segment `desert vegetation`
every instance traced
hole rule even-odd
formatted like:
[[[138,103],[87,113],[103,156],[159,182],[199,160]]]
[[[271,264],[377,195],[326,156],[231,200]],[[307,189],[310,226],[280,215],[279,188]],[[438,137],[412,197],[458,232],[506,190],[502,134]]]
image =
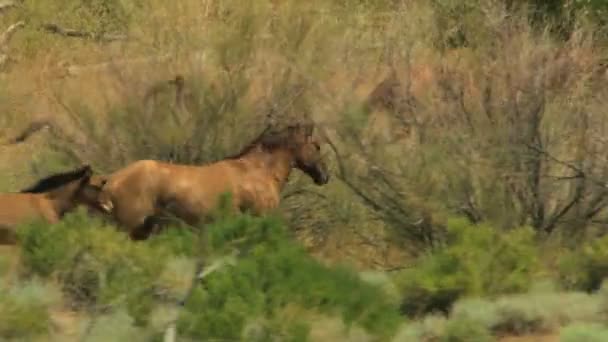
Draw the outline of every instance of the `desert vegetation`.
[[[229,196],[206,225],[189,225],[179,221],[145,241],[133,241],[109,219],[81,208],[53,224],[33,220],[18,227],[18,245],[0,247],[0,340],[55,341],[235,341],[507,341],[514,336],[549,341],[605,341],[608,337],[608,238],[608,169],[605,110],[608,105],[606,4],[599,0],[514,1],[506,0],[385,0],[239,1],[83,0],[49,1],[11,0],[0,2],[0,191],[16,192],[43,177],[88,163],[97,176],[107,174],[143,158],[185,164],[204,164],[236,154],[270,124],[282,127],[300,119],[313,120],[331,176],[330,183],[320,188],[302,173],[294,171],[282,194],[279,210],[267,215],[231,214]]]

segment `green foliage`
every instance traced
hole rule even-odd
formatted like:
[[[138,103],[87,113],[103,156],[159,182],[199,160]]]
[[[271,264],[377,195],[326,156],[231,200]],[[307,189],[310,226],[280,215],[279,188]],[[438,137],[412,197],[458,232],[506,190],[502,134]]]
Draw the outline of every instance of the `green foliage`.
[[[18,236],[22,249],[22,256],[24,264],[31,273],[44,277],[48,277],[55,271],[66,267],[69,262],[70,252],[74,247],[68,239],[61,236],[63,232],[67,233],[70,226],[70,221],[63,221],[50,227],[44,220],[36,220],[23,225],[18,231]]]
[[[185,226],[176,225],[169,228],[171,229],[167,229],[161,234],[155,234],[150,237],[147,242],[153,248],[158,248],[167,249],[172,255],[179,256],[192,257],[196,255],[197,242],[198,238],[194,231]]]
[[[50,330],[50,320],[49,307],[57,303],[59,295],[53,288],[36,281],[29,281],[29,282],[12,287],[8,289],[0,286],[0,337],[3,339],[13,339],[22,338],[26,339],[47,334]]]
[[[574,323],[565,327],[560,330],[560,342],[597,342],[604,341],[608,340],[608,328],[604,325],[596,323]]]
[[[23,249],[23,262],[26,269],[32,274],[48,278],[53,274],[59,278],[65,290],[74,301],[95,307],[108,308],[125,306],[139,325],[144,323],[153,305],[153,292],[158,275],[163,271],[165,257],[169,254],[169,248],[131,242],[126,235],[112,227],[104,226],[100,220],[90,220],[83,209],[66,216],[62,221],[54,225],[46,225],[36,222],[23,226],[19,231],[19,236]]]
[[[198,286],[186,307],[187,311],[179,320],[179,330],[196,339],[218,338],[229,339],[239,339],[248,318],[262,316],[271,318],[277,316],[289,303],[324,313],[340,313],[347,324],[359,324],[371,332],[380,335],[392,335],[400,319],[396,310],[380,289],[359,279],[356,273],[345,267],[326,267],[308,256],[304,250],[289,240],[280,221],[272,217],[258,218],[247,215],[242,215],[232,218],[220,220],[209,226],[209,244],[212,251],[224,251],[237,247],[243,255],[235,266],[210,274],[203,285]],[[291,332],[301,340],[305,335],[303,326],[294,326]]]
[[[379,336],[390,337],[401,320],[391,298],[384,293],[382,289],[359,278],[356,272],[346,267],[327,267],[307,255],[305,251],[290,239],[282,222],[273,217],[260,218],[247,215],[229,216],[229,197],[215,215],[215,222],[206,227],[206,246],[197,240],[200,235],[185,229],[170,229],[145,243],[135,243],[129,240],[126,234],[104,224],[101,220],[89,219],[83,210],[69,214],[58,224],[50,225],[34,222],[22,226],[18,233],[23,249],[23,262],[27,273],[49,279],[58,279],[65,293],[73,303],[83,305],[94,312],[127,313],[132,323],[126,323],[124,334],[132,334],[135,328],[151,325],[151,316],[158,304],[158,294],[175,301],[181,300],[189,288],[194,268],[194,256],[202,256],[201,247],[208,258],[220,256],[234,249],[240,250],[241,255],[237,262],[207,276],[204,283],[196,286],[179,321],[178,329],[180,333],[196,338],[216,338],[239,339],[245,334],[245,328],[254,319],[261,319],[262,336],[287,336],[294,341],[306,341],[310,330],[309,322],[296,320],[286,323],[281,314],[293,305],[307,311],[341,316],[347,326],[358,325]],[[107,327],[99,326],[97,330],[105,337]]]
[[[593,291],[599,289],[603,281],[608,275],[608,235],[604,237],[585,242],[579,247],[565,254],[560,258],[559,269],[559,278],[561,283],[564,288],[588,291]]]
[[[447,311],[454,301],[463,296],[471,296],[494,295],[517,292],[527,289],[537,268],[537,251],[534,244],[534,233],[530,228],[524,227],[501,233],[487,224],[473,225],[462,219],[449,221],[447,245],[422,257],[417,266],[402,273],[398,279],[403,297],[401,309],[406,314],[414,315],[436,310]]]

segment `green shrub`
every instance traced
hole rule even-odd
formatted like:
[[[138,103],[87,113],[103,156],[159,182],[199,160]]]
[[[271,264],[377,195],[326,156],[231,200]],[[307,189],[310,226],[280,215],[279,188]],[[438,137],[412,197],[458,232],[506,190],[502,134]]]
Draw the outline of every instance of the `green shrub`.
[[[445,334],[447,323],[447,319],[443,316],[431,314],[418,321],[406,323],[394,338],[394,342],[408,342],[431,341],[437,341]]]
[[[501,317],[500,317],[496,303],[489,300],[478,298],[465,298],[467,299],[460,300],[454,303],[450,317],[452,319],[476,322],[487,329],[492,329],[498,325],[499,325]]]
[[[37,220],[24,225],[18,229],[18,236],[22,249],[22,258],[27,271],[40,276],[47,277],[57,270],[66,268],[70,258],[70,252],[75,249],[68,237],[68,226],[72,226],[70,221],[62,221],[55,225],[51,225],[41,220]]]
[[[240,215],[236,217],[221,219],[209,226],[209,245],[211,250],[224,252],[232,248],[238,248],[243,254],[235,265],[210,274],[202,287],[198,285],[178,324],[180,332],[197,339],[221,338],[226,339],[239,339],[249,319],[253,317],[266,317],[272,321],[288,304],[329,314],[341,314],[346,324],[359,324],[372,333],[384,336],[393,334],[400,320],[396,307],[392,305],[381,289],[361,280],[356,273],[345,267],[326,267],[307,255],[303,249],[289,240],[282,223],[273,217],[258,218],[247,215]],[[299,340],[304,339],[304,327],[296,322],[291,332]]]
[[[593,342],[608,341],[608,328],[603,325],[595,323],[575,323],[565,327],[560,330],[560,342]]]
[[[171,226],[170,229],[163,230],[162,234],[156,234],[150,237],[147,242],[153,247],[167,249],[172,255],[190,257],[196,255],[196,252],[198,237],[192,230],[182,226]]]
[[[94,342],[115,341],[119,341],[142,342],[150,340],[150,332],[145,329],[142,329],[135,326],[135,323],[131,316],[126,312],[122,310],[119,310],[113,313],[99,316],[92,322],[88,322],[92,325],[88,334],[86,337],[86,341]]]
[[[435,310],[446,311],[461,296],[477,296],[519,292],[527,289],[537,268],[537,251],[534,244],[534,232],[526,227],[504,232],[499,231],[488,225],[473,225],[462,219],[448,221],[448,241],[446,246],[422,257],[418,266],[405,271],[397,278],[403,297],[401,308],[402,312],[412,315],[421,314]]]
[[[75,304],[104,308],[115,308],[124,306],[133,317],[137,324],[143,324],[152,307],[157,280],[164,268],[167,258],[175,247],[150,244],[136,243],[130,241],[127,235],[110,226],[106,226],[99,220],[90,219],[83,209],[66,216],[61,222],[53,225],[45,225],[39,222],[34,222],[21,228],[19,234],[23,250],[23,262],[25,267],[31,274],[47,278],[51,276],[59,279],[65,292]]]
[[[564,288],[588,291],[593,291],[599,289],[603,281],[608,275],[608,235],[604,237],[590,241],[584,243],[581,247],[567,253],[560,258],[559,269],[559,278],[561,283]]]
[[[36,336],[48,334],[50,327],[50,320],[49,307],[57,303],[61,295],[53,288],[36,281],[31,281],[8,289],[0,287],[0,337],[3,339],[32,338]]]
[[[498,334],[520,334],[552,331],[566,324],[577,322],[599,322],[603,320],[601,298],[583,293],[568,293],[550,292],[546,293],[530,292],[529,293],[503,296],[495,300],[485,299],[465,299],[455,303],[449,319],[475,322],[486,329]]]
[[[482,324],[474,320],[460,319],[450,319],[446,325],[444,334],[439,341],[448,342],[465,342],[469,341],[484,342],[489,342],[495,340],[490,331]]]

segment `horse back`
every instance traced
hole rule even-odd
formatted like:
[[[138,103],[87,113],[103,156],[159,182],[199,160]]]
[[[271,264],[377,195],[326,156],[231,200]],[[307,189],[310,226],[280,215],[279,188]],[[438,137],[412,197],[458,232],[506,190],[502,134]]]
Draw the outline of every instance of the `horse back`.
[[[55,221],[50,200],[43,194],[15,193],[2,193],[0,196],[0,226],[5,227],[13,227],[30,219],[43,218],[52,223]]]
[[[237,189],[237,185],[235,180],[239,178],[239,172],[228,163],[221,161],[215,163],[199,166],[167,164],[162,164],[161,187],[163,199],[167,201],[187,204],[190,206],[198,207],[202,210],[208,210],[217,204],[218,197],[223,193],[230,192],[234,195]]]

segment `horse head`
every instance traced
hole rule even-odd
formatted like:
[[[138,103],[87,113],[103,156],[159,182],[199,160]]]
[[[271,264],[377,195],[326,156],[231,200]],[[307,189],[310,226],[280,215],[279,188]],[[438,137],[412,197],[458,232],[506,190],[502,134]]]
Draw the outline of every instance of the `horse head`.
[[[329,179],[329,175],[328,168],[321,151],[321,144],[319,139],[314,136],[314,124],[310,123],[303,124],[299,123],[287,127],[287,133],[290,140],[290,147],[294,157],[295,167],[310,176],[317,185],[323,185],[328,183]]]
[[[104,202],[103,197],[104,197],[103,188],[107,181],[106,177],[99,175],[93,175],[91,174],[85,179],[80,183],[80,187],[76,193],[75,202],[91,207],[103,212],[108,212],[112,209],[108,209],[108,205]]]

